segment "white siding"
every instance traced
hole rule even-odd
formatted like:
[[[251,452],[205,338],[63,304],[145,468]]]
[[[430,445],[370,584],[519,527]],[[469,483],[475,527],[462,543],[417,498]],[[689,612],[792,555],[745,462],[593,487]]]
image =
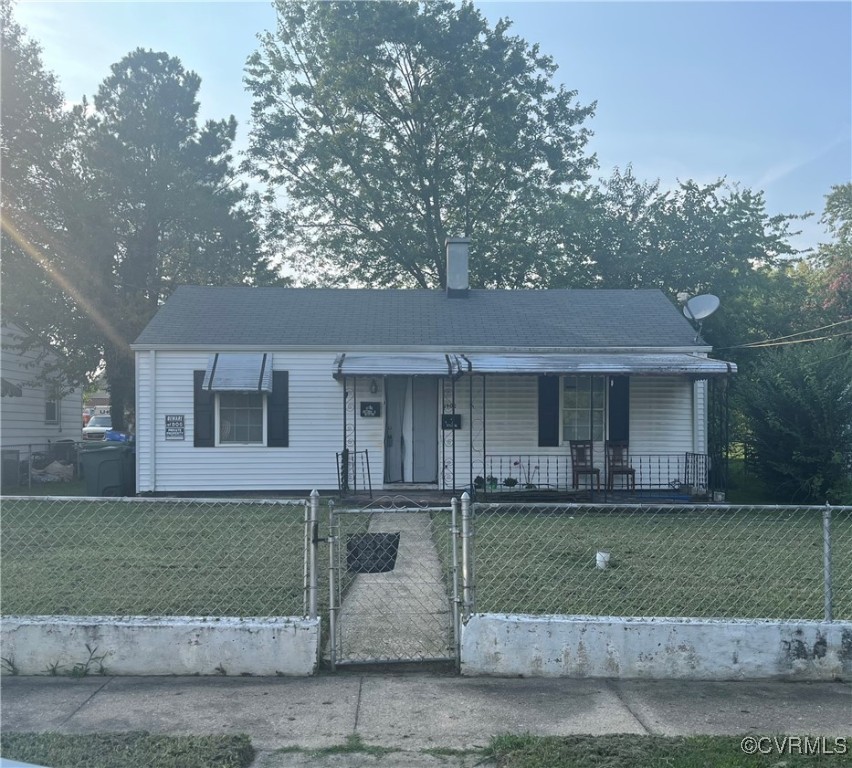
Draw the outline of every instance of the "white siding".
[[[347,432],[344,438],[343,383],[332,378],[334,353],[274,352],[272,369],[289,371],[289,448],[250,446],[195,448],[193,444],[193,371],[206,368],[208,353],[160,352],[137,352],[137,479],[139,491],[176,492],[336,489],[337,485],[336,454],[346,444],[350,449],[369,452],[373,489],[382,489],[384,472],[385,395],[382,376],[347,379],[352,398],[346,414]],[[444,463],[447,484],[463,487],[472,483],[469,449],[473,436],[473,477],[483,472],[482,441],[485,428],[486,454],[567,456],[568,445],[544,449],[538,446],[538,388],[536,376],[486,376],[483,424],[482,376],[473,376],[473,411],[470,407],[470,379],[464,377],[455,383],[455,412],[463,418],[460,431],[439,431],[439,474]],[[631,377],[630,402],[631,453],[675,454],[693,450],[693,383],[673,377]],[[184,415],[185,440],[165,440],[165,415]],[[439,396],[439,412],[451,413],[452,392],[450,381],[444,381],[443,394]],[[382,417],[361,417],[360,406],[365,401],[381,403]],[[455,444],[455,479],[452,474],[453,440]],[[603,445],[597,460],[603,468]],[[377,392],[368,391],[375,380]]]
[[[636,454],[664,454],[685,453],[693,450],[693,386],[691,380],[672,377],[632,377],[630,383],[630,452]]]
[[[59,403],[59,419],[57,423],[45,423],[45,408],[49,387],[38,381],[39,373],[38,367],[31,364],[39,357],[34,351],[22,355],[11,347],[17,337],[13,327],[2,325],[2,359],[0,363],[0,372],[4,379],[21,387],[22,397],[3,397],[0,401],[0,440],[3,446],[12,447],[32,445],[46,445],[49,441],[68,440],[80,441],[82,434],[82,392],[78,390],[63,397]]]
[[[137,476],[140,491],[228,491],[329,489],[337,487],[335,453],[340,450],[342,439],[342,385],[331,377],[334,354],[278,353],[273,354],[273,371],[289,371],[289,447],[234,446],[209,448],[194,448],[193,370],[204,370],[207,364],[208,353],[157,352],[156,359],[153,439],[143,383],[145,376],[140,376],[137,424],[137,439],[142,456],[137,455]],[[184,415],[185,439],[181,441],[165,440],[165,415]],[[149,444],[154,446],[156,485],[150,481]],[[137,353],[137,364],[144,372],[147,353]]]

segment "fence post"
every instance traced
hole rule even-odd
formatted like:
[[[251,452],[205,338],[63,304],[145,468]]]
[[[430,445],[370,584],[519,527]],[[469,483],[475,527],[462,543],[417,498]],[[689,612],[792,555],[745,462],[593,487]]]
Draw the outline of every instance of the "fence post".
[[[475,609],[474,557],[474,548],[473,544],[474,528],[470,495],[466,490],[462,495],[461,500],[462,524],[462,571],[463,605],[464,618],[468,618]]]
[[[451,523],[450,527],[452,562],[453,614],[453,626],[456,666],[458,670],[460,663],[460,616],[459,593],[459,565],[458,548],[459,530],[458,525],[459,499],[454,496],[451,500]]]
[[[319,539],[319,513],[320,499],[318,491],[315,489],[310,493],[309,515],[310,542],[309,551],[309,565],[308,614],[310,618],[317,618],[318,591],[318,576],[317,559]]]
[[[824,582],[824,621],[829,622],[833,621],[832,602],[832,581],[831,558],[831,507],[827,501],[822,515],[823,521],[823,560]]]
[[[329,658],[331,671],[335,671],[336,667],[337,633],[337,613],[338,609],[336,596],[337,582],[337,546],[338,526],[334,508],[334,502],[330,499],[329,504],[328,540],[329,546],[329,575],[328,579],[329,587]]]

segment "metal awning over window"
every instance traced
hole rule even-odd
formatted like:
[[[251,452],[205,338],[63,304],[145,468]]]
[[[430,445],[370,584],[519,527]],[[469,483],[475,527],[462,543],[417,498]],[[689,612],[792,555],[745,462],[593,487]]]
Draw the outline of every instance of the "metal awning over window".
[[[457,355],[440,353],[408,354],[391,354],[341,353],[334,359],[333,376],[338,379],[347,376],[418,375],[453,376],[459,375],[461,368],[461,362]]]
[[[272,392],[272,355],[263,353],[218,353],[209,357],[202,386],[202,390],[225,392]]]
[[[474,353],[461,355],[463,372],[513,374],[568,374],[687,375],[699,378],[724,375],[737,372],[735,364],[686,353],[678,354],[566,354],[510,355]]]
[[[2,397],[22,397],[22,388],[18,385],[4,378],[0,380],[2,383]]]

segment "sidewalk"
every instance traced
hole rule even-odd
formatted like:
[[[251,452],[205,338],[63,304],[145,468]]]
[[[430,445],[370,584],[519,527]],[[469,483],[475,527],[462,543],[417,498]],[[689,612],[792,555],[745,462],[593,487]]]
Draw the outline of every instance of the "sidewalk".
[[[465,678],[432,672],[362,674],[352,670],[309,678],[89,677],[78,679],[46,677],[2,677],[2,727],[5,732],[51,730],[69,733],[140,730],[173,735],[247,733],[258,751],[257,768],[296,766],[352,767],[381,765],[414,768],[487,766],[480,754],[450,755],[429,753],[424,750],[474,750],[485,746],[493,734],[510,732],[549,735],[624,733],[673,735],[726,734],[852,735],[852,686],[844,683],[718,682]],[[312,756],[311,749],[343,745],[355,733],[365,744],[402,750],[389,755],[358,753]],[[303,751],[275,753],[289,746]]]

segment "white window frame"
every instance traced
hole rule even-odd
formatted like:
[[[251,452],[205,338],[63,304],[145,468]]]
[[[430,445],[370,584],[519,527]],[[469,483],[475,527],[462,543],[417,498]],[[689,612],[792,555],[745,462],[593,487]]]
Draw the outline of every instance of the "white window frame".
[[[590,439],[596,443],[602,443],[607,439],[608,429],[608,382],[610,377],[605,374],[587,373],[589,374],[567,374],[560,376],[560,392],[559,411],[560,445],[568,445],[571,440]],[[576,378],[587,377],[593,380],[597,378],[603,381],[602,423],[602,435],[600,439],[594,437],[594,422],[590,423],[590,438],[574,438],[566,436],[565,423],[565,388],[566,378]],[[594,386],[592,386],[592,394],[594,391]]]
[[[61,424],[61,397],[59,396],[60,388],[59,383],[55,382],[45,387],[44,416],[44,423],[47,425],[56,425]],[[48,405],[53,402],[54,416],[52,419],[48,417]]]
[[[220,439],[220,398],[222,393],[215,393],[214,426],[215,447],[265,447],[267,444],[267,422],[268,394],[263,392],[239,393],[223,393],[225,394],[261,395],[263,408],[262,421],[263,436],[261,442],[246,442],[226,441],[222,442]]]

